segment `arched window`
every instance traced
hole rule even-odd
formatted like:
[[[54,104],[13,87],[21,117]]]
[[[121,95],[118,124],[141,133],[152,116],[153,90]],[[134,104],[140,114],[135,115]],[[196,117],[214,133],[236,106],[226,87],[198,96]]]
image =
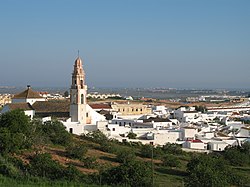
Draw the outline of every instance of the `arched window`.
[[[84,104],[84,94],[81,94],[81,104]]]

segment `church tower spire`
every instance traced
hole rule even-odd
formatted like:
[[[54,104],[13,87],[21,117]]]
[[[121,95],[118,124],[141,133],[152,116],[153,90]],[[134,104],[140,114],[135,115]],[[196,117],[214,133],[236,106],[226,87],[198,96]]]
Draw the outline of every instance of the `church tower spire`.
[[[75,60],[74,67],[72,75],[72,80],[70,92],[70,111],[71,121],[74,122],[79,122],[82,124],[86,124],[87,115],[86,108],[87,103],[86,101],[87,89],[87,85],[85,85],[85,74],[84,70],[82,66],[82,61],[80,57],[78,56],[79,57]]]

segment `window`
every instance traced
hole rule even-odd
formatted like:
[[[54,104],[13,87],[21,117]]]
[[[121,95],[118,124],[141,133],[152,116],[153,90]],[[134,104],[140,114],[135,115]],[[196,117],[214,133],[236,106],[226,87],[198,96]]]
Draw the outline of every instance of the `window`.
[[[87,112],[86,115],[87,119],[89,116],[89,114]]]
[[[81,104],[84,104],[84,94],[81,94]]]
[[[76,94],[74,94],[72,100],[73,104],[76,104]]]
[[[81,80],[81,88],[83,88],[83,80]]]
[[[73,133],[73,128],[70,128],[69,131],[71,133]]]
[[[111,129],[114,131],[115,131],[115,128]]]

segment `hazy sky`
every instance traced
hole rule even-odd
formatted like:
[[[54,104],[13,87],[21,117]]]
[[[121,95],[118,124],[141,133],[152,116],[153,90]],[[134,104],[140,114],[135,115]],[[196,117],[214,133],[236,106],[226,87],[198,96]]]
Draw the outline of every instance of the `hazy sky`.
[[[46,86],[69,87],[74,61],[77,56],[77,51],[80,50],[80,55],[84,62],[84,67],[87,77],[88,86],[105,87],[155,87],[198,88],[250,88],[250,0],[244,0],[39,0],[6,0],[0,2],[0,86],[25,86],[29,84],[35,87]]]

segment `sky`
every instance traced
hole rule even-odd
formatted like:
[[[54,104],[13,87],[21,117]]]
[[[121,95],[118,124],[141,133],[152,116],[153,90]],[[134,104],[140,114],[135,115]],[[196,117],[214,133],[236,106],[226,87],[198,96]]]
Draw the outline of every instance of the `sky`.
[[[160,87],[183,88],[250,88],[250,0],[244,0],[21,0],[0,1],[0,86],[14,86],[25,87],[28,83],[35,87],[70,87],[73,65],[79,49],[85,71],[87,85],[91,87]]]

